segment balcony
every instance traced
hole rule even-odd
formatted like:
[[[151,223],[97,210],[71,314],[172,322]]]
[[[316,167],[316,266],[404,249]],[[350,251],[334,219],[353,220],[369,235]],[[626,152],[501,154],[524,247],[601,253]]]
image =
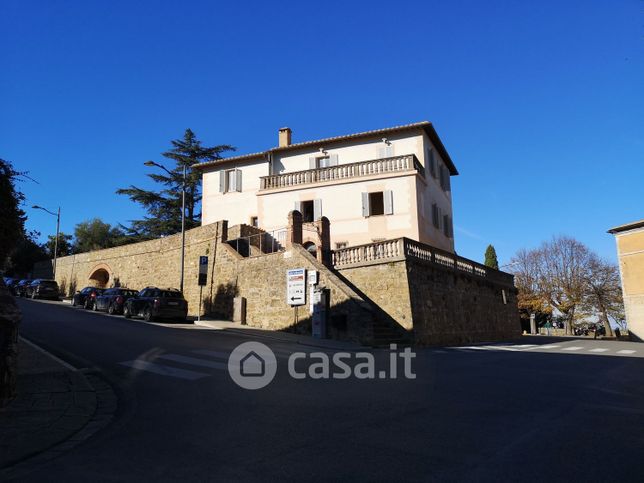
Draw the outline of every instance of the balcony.
[[[485,279],[509,286],[514,288],[514,275],[496,270],[452,253],[406,238],[394,239],[335,250],[332,254],[332,262],[335,269],[339,270],[369,265],[381,264],[409,259],[419,260],[426,263],[437,265],[457,273],[463,272],[479,278]]]
[[[327,167],[286,173],[261,177],[260,190],[287,189],[295,186],[325,182],[345,180],[384,174],[396,173],[415,172],[424,177],[424,169],[414,154],[392,157]]]

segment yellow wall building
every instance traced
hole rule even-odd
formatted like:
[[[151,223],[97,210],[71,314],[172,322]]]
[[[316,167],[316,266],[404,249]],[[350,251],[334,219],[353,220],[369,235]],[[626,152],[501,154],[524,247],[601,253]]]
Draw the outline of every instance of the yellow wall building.
[[[623,225],[610,229],[609,232],[615,236],[616,240],[626,317],[627,322],[631,336],[640,341],[644,341],[644,219],[636,222]]]

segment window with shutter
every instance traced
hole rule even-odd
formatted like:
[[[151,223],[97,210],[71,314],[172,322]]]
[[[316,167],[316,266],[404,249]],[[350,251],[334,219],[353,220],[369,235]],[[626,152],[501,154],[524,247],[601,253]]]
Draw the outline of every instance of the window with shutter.
[[[384,191],[383,195],[384,201],[384,213],[385,215],[389,215],[393,214],[393,191],[389,190],[385,191]]]
[[[369,194],[369,216],[374,216],[381,215],[385,214],[384,199],[384,192],[374,192]]]
[[[432,148],[428,148],[428,157],[427,162],[429,169],[429,171],[432,177],[436,178],[436,167],[435,162],[434,153]]]
[[[235,183],[235,187],[237,192],[241,192],[242,190],[242,171],[238,169],[236,170]]]
[[[220,172],[220,191],[225,193],[233,191],[241,191],[241,170],[234,169]]]
[[[439,168],[439,179],[440,185],[443,190],[445,190],[445,178],[444,174],[445,170],[443,165],[441,164]]]
[[[317,221],[321,219],[322,215],[322,206],[321,199],[315,199],[314,202],[313,213],[314,211],[313,217],[315,221]]]
[[[369,205],[369,193],[363,193],[361,194],[362,200],[362,216],[364,217],[368,217],[370,208]]]
[[[314,200],[309,200],[301,202],[301,208],[302,218],[303,222],[313,222],[315,218],[314,217]]]
[[[439,228],[439,222],[438,217],[439,219],[438,207],[436,203],[432,203],[432,218],[433,224],[435,228]]]

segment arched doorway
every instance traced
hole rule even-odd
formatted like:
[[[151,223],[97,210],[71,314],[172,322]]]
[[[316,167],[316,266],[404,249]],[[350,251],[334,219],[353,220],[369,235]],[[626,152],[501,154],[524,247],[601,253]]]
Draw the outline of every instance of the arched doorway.
[[[99,264],[90,271],[89,281],[92,285],[103,288],[107,287],[111,277],[111,271],[109,267],[105,264]]]
[[[303,246],[313,257],[317,258],[317,248],[316,244],[310,241],[305,243],[304,242]]]

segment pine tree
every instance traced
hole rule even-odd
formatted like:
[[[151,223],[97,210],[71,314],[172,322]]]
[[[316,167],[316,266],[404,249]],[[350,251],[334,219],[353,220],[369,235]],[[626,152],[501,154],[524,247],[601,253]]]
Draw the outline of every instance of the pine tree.
[[[147,216],[140,220],[132,220],[129,227],[124,227],[131,241],[136,241],[161,237],[181,232],[181,216],[183,173],[185,167],[187,171],[186,178],[186,193],[185,222],[186,230],[200,225],[201,213],[198,209],[201,198],[201,173],[192,169],[194,165],[203,162],[221,159],[221,154],[236,149],[229,145],[219,145],[212,147],[204,147],[191,130],[186,129],[183,139],[171,140],[173,148],[161,154],[166,158],[175,161],[175,166],[171,169],[160,168],[165,174],[154,173],[146,175],[165,188],[157,190],[144,190],[132,185],[128,188],[119,189],[115,193],[129,196],[131,200],[143,206],[147,212]],[[149,162],[145,165],[159,166],[155,163]]]
[[[485,258],[484,265],[492,268],[498,270],[499,268],[497,256],[494,246],[490,244],[487,248],[485,252]]]
[[[0,159],[0,268],[2,268],[7,258],[16,246],[19,238],[24,232],[24,224],[26,217],[24,212],[20,206],[24,199],[24,195],[16,188],[15,183],[18,178],[25,174],[15,171],[11,163],[4,160]]]

